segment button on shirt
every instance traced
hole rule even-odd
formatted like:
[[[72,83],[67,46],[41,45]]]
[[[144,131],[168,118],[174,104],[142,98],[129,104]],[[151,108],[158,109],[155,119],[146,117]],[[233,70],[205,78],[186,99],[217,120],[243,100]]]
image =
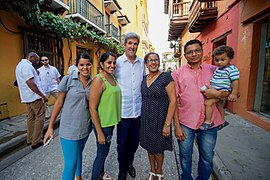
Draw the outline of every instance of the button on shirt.
[[[32,62],[26,59],[22,59],[18,64],[16,67],[16,79],[18,84],[21,101],[23,103],[28,103],[33,102],[38,99],[41,99],[41,97],[29,88],[29,87],[26,82],[28,80],[32,78],[40,91],[44,94],[40,83],[40,79],[37,73],[35,68],[33,67]]]
[[[43,66],[38,69],[39,72],[39,76],[41,80],[41,85],[45,93],[53,91],[57,89],[58,85],[57,79],[61,77],[60,73],[58,71],[55,67],[48,65],[47,67]]]
[[[89,135],[90,131],[89,122],[90,118],[89,107],[89,95],[90,83],[92,79],[90,78],[85,90],[82,83],[78,77],[78,74],[74,74],[71,76],[64,76],[60,83],[58,87],[58,91],[66,93],[64,104],[62,110],[60,124],[60,132],[59,130],[60,137],[70,140],[79,140],[84,138]]]
[[[141,85],[143,78],[145,74],[145,68],[143,60],[137,57],[136,58],[133,65],[130,61],[129,61],[125,54],[124,54],[118,58],[116,62],[116,70],[115,75],[121,89],[122,101],[122,118],[135,118],[140,116],[141,114],[142,97],[141,92]]]
[[[216,67],[208,64],[202,64],[199,69],[193,69],[190,65],[186,64],[177,70],[172,74],[175,84],[178,101],[178,116],[180,123],[192,129],[198,129],[205,120],[205,110],[204,101],[205,99],[203,95],[200,91],[200,88],[204,85],[210,85],[210,80]],[[212,120],[216,126],[222,124],[221,116],[216,106],[213,106],[213,113]]]

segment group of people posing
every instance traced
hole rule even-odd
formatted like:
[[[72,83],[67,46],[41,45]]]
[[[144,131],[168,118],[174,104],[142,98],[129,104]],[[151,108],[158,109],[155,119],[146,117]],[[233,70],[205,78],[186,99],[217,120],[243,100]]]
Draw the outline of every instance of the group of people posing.
[[[81,54],[75,59],[78,72],[63,77],[57,89],[58,96],[53,108],[48,129],[44,137],[44,143],[50,138],[54,138],[53,126],[57,117],[61,111],[59,134],[64,158],[64,168],[62,176],[62,180],[82,179],[82,153],[89,135],[93,129],[95,134],[97,147],[96,157],[93,163],[92,174],[92,180],[105,179],[109,180],[114,178],[105,172],[104,165],[109,151],[114,130],[117,126],[117,147],[119,168],[118,179],[125,180],[128,173],[131,177],[136,178],[136,171],[133,163],[135,153],[139,145],[147,151],[150,167],[146,178],[150,180],[154,179],[163,180],[164,178],[162,167],[164,158],[164,150],[172,151],[172,126],[173,126],[180,150],[180,159],[182,172],[181,177],[185,180],[192,179],[191,171],[193,146],[195,137],[199,148],[198,179],[208,180],[212,172],[214,152],[217,136],[217,130],[227,125],[224,120],[224,112],[221,100],[235,101],[238,96],[238,89],[239,71],[230,62],[234,55],[232,48],[225,46],[221,46],[214,51],[213,58],[217,66],[202,63],[203,51],[202,43],[198,40],[190,40],[185,44],[184,49],[187,64],[181,67],[171,74],[167,72],[160,71],[160,59],[158,54],[154,52],[148,53],[142,60],[136,54],[140,41],[140,36],[133,32],[129,32],[124,39],[125,53],[119,57],[111,52],[106,52],[100,57],[99,66],[101,70],[92,80],[91,76],[92,58],[86,53]],[[44,104],[46,97],[39,91],[36,95],[42,97],[37,100]],[[145,66],[148,70],[147,76]]]

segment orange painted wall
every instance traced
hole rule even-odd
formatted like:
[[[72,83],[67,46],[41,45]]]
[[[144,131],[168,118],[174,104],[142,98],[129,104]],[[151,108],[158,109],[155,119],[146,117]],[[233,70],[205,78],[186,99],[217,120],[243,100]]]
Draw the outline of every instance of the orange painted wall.
[[[258,69],[259,58],[260,36],[260,31],[261,23],[264,19],[260,18],[267,13],[270,9],[270,1],[265,0],[261,0],[255,1],[249,0],[244,2],[240,2],[240,10],[239,8],[240,16],[239,29],[238,44],[238,48],[237,65],[241,73],[240,86],[240,90],[241,96],[235,104],[234,107],[234,112],[247,119],[257,125],[261,127],[270,132],[270,119],[257,113],[253,111],[256,89],[256,85]]]

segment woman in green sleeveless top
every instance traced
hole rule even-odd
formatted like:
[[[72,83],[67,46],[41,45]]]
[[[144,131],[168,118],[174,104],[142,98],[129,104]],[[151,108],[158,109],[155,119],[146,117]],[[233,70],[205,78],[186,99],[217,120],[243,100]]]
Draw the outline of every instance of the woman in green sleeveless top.
[[[115,70],[116,66],[116,55],[110,52],[107,52],[102,55],[100,59],[100,63],[101,73],[94,78],[90,87],[89,100],[91,117],[94,125],[94,131],[96,136],[97,142],[97,151],[95,160],[93,164],[92,175],[92,180],[103,179],[112,179],[112,177],[104,172],[104,165],[107,155],[108,155],[114,128],[117,123],[121,120],[121,93],[120,88],[113,74]]]

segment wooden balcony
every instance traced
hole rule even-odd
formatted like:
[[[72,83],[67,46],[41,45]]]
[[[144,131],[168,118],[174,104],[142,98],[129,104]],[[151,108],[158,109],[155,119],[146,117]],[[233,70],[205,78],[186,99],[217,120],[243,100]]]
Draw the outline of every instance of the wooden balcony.
[[[172,7],[170,20],[169,22],[169,26],[168,41],[176,40],[180,37],[188,22],[189,8],[190,2],[180,2],[176,3],[173,3]]]
[[[215,1],[203,2],[198,1],[200,0],[194,0],[191,5],[190,7],[189,22],[188,28],[191,33],[197,32],[201,32],[207,25],[217,18],[218,12],[217,6]]]
[[[111,24],[106,24],[105,27],[106,31],[106,35],[108,39],[111,38],[118,43],[120,43],[119,37],[118,34],[118,29],[115,25]]]
[[[116,1],[118,0],[104,0],[104,6],[109,9],[112,14],[117,11],[120,11],[122,9],[118,2]]]
[[[69,10],[69,6],[63,1],[65,0],[45,0],[44,2],[43,9],[44,7],[46,11],[51,11],[56,14],[63,14],[64,12]]]
[[[123,26],[127,25],[127,24],[131,22],[129,20],[127,16],[128,15],[119,15],[121,16],[117,16],[118,20],[119,23]]]
[[[88,0],[68,0],[68,4],[70,8],[69,13],[65,16],[67,17],[71,17],[78,21],[82,23],[88,23],[92,29],[93,30],[99,34],[105,34],[106,32],[104,29],[104,15]]]

